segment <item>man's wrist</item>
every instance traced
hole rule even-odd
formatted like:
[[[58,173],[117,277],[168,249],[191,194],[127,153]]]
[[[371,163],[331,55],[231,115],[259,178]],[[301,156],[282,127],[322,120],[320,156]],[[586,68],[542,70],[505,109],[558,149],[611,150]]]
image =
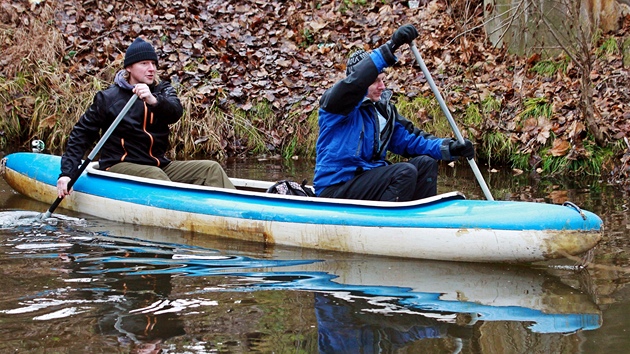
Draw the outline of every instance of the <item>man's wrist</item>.
[[[390,40],[386,42],[392,54],[396,53],[395,52],[400,46],[395,44],[393,41],[393,40],[390,39]]]

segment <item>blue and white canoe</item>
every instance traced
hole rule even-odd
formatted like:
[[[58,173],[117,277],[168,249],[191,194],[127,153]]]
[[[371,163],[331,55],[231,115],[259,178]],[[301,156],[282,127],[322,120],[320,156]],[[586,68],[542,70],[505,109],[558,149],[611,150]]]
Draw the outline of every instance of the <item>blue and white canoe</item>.
[[[459,192],[446,193],[422,200],[398,203],[289,196],[265,193],[266,189],[274,183],[243,179],[231,179],[238,190],[232,190],[153,180],[97,170],[92,164],[74,184],[73,193],[62,201],[59,207],[117,222],[184,230],[242,240],[334,251],[434,260],[482,262],[533,262],[581,254],[593,248],[600,240],[603,227],[601,218],[572,204],[562,205],[529,202],[468,200]],[[56,185],[61,157],[34,153],[15,153],[4,157],[0,171],[7,183],[19,193],[45,203],[51,203],[57,198]]]

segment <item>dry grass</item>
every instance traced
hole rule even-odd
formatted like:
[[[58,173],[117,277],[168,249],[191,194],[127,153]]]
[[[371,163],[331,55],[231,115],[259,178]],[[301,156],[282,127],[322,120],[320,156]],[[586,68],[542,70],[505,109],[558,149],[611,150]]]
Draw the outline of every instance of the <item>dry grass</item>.
[[[0,106],[5,107],[0,113],[0,148],[8,147],[29,150],[32,139],[44,139],[48,153],[62,154],[73,126],[91,103],[96,92],[108,86],[121,66],[121,61],[115,61],[95,74],[90,82],[80,82],[73,79],[73,67],[69,67],[64,59],[67,54],[63,37],[54,25],[54,9],[49,5],[37,6],[35,11],[16,6],[0,7],[0,45],[3,55],[0,59]],[[175,158],[208,157],[221,160],[230,155],[245,156],[263,154],[270,154],[291,157],[296,154],[314,155],[316,132],[316,116],[303,119],[297,116],[281,117],[275,114],[270,103],[266,102],[259,103],[247,111],[234,107],[218,107],[220,99],[213,100],[209,103],[207,97],[193,89],[179,94],[184,108],[184,115],[180,121],[172,126],[170,157]]]
[[[220,132],[229,129],[225,114],[220,110],[213,106],[209,107],[204,110],[200,109],[199,98],[192,94],[188,94],[179,96],[184,109],[184,116],[175,124],[171,126],[171,150],[170,154],[172,158],[188,158],[202,155],[214,157],[221,160],[224,144]],[[200,119],[193,119],[193,115],[203,117]]]
[[[1,8],[0,15],[3,20],[0,30],[0,40],[3,57],[1,64],[2,81],[0,83],[0,105],[5,107],[0,125],[0,130],[4,133],[0,142],[3,146],[10,143],[26,147],[33,138],[45,139],[48,150],[57,151],[64,146],[69,132],[83,110],[91,100],[92,93],[101,86],[96,78],[88,91],[85,86],[73,81],[60,65],[64,56],[65,44],[60,32],[53,26],[54,10],[49,5],[39,6],[36,13],[22,8],[18,6]]]
[[[22,11],[17,4],[15,7],[0,7],[0,16],[3,20],[0,26],[0,40],[3,57],[1,63],[3,75],[8,78],[14,77],[20,73],[30,72],[36,73],[40,70],[45,70],[49,66],[54,66],[58,61],[59,56],[64,50],[64,42],[60,32],[53,26],[54,10],[48,5],[40,6],[38,13],[33,13],[26,9]],[[12,22],[16,28],[11,27]]]

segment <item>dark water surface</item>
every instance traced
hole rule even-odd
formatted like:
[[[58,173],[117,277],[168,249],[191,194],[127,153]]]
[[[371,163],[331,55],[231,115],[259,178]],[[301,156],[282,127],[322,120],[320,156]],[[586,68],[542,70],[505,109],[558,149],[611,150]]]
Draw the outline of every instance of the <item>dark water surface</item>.
[[[0,179],[0,353],[428,353],[627,353],[630,346],[630,213],[627,195],[599,181],[546,181],[523,176],[512,176],[510,171],[489,173],[480,165],[495,199],[530,200],[558,203],[568,200],[601,216],[605,223],[604,241],[593,251],[593,264],[581,270],[572,259],[531,265],[474,264],[408,260],[267,246],[185,232],[114,223],[60,209],[49,221],[37,218],[50,206],[18,195]],[[271,160],[232,162],[227,166],[228,175],[242,178],[312,180],[312,165]],[[484,197],[467,165],[459,164],[454,168],[442,166],[439,191],[461,190],[470,200]]]

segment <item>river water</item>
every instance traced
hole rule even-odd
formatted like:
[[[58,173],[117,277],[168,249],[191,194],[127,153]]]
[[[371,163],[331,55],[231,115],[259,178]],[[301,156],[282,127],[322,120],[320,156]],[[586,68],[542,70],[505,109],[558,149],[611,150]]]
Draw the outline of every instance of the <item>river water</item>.
[[[0,269],[3,284],[0,288],[0,353],[440,353],[624,353],[630,346],[630,213],[627,195],[599,180],[551,181],[501,170],[490,173],[487,166],[480,166],[495,199],[523,200],[558,203],[568,200],[601,216],[605,223],[604,239],[593,252],[592,261],[586,269],[576,266],[576,259],[525,265],[478,264],[407,260],[267,246],[185,232],[120,224],[59,209],[52,219],[41,220],[37,217],[50,207],[17,194],[0,179]],[[250,160],[228,163],[227,174],[239,178],[313,180],[310,163]],[[441,166],[439,191],[460,190],[470,199],[485,198],[467,165],[459,162],[455,167]]]

